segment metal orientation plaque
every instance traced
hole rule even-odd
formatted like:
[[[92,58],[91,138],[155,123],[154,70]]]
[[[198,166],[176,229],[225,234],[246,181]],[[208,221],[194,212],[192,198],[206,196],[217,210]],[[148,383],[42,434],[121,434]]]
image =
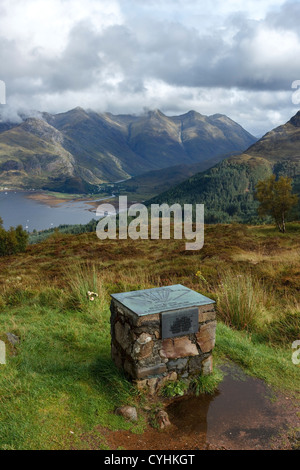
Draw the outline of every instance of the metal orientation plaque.
[[[198,308],[196,307],[194,308],[189,308],[171,311],[162,313],[161,318],[161,323],[162,339],[163,339],[186,335],[198,332],[199,325],[198,316]]]
[[[162,287],[130,292],[116,294],[112,294],[111,297],[119,302],[137,315],[140,316],[159,313],[181,309],[186,309],[197,306],[212,304],[214,301],[182,285],[175,285]]]

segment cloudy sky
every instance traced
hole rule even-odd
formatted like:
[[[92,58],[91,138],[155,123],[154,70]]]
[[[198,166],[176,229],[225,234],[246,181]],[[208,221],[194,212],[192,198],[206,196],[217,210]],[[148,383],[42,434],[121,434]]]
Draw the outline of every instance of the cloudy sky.
[[[158,108],[168,115],[181,114],[193,109],[203,114],[223,113],[238,122],[255,135],[259,135],[286,121],[300,109],[300,92],[291,87],[300,84],[300,0],[226,0],[201,1],[195,0],[84,0],[0,0],[0,80],[5,81],[7,89],[6,113],[19,108],[61,113],[77,106],[115,113],[141,113],[146,109]]]

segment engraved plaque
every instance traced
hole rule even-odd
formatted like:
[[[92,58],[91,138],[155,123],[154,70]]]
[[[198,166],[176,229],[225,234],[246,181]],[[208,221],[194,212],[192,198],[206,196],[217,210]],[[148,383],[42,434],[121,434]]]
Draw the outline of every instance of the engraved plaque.
[[[214,303],[214,301],[186,287],[179,284],[170,286],[116,294],[110,295],[119,302],[137,315],[140,316],[176,310],[181,309]]]
[[[186,335],[198,332],[199,325],[198,322],[198,308],[189,308],[183,309],[162,313],[161,318],[161,323],[162,339],[163,339]]]

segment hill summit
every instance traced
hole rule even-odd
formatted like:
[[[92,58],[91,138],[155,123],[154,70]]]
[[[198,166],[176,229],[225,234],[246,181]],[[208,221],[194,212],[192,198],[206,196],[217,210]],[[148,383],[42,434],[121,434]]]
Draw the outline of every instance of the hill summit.
[[[30,188],[55,190],[65,192],[88,192],[94,186],[106,182],[114,182],[155,170],[183,164],[190,165],[220,156],[241,152],[257,140],[239,125],[226,116],[218,114],[211,116],[204,116],[194,110],[179,116],[168,117],[158,110],[149,111],[140,116],[130,115],[114,115],[110,113],[99,113],[78,107],[64,113],[54,114],[35,112],[33,117],[22,116],[21,121],[17,124],[0,121],[0,185],[17,188]]]

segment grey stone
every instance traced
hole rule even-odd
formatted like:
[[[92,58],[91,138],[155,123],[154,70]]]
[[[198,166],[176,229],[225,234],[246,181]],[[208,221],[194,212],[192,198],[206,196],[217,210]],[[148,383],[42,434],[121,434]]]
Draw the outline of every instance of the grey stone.
[[[136,378],[141,379],[148,377],[159,375],[160,375],[166,372],[167,370],[166,364],[162,363],[147,367],[141,368],[137,368],[136,373]]]
[[[202,363],[202,374],[204,375],[208,375],[212,374],[213,370],[213,361],[212,356],[208,356]]]
[[[20,338],[17,336],[11,333],[6,333],[7,338],[11,345],[12,344],[14,346],[18,344],[20,342]]]
[[[134,366],[127,358],[124,362],[123,368],[124,366],[124,371],[128,373],[127,374],[131,377],[134,377],[136,375],[134,371]]]
[[[200,372],[202,368],[203,357],[199,356],[195,357],[190,358],[188,367],[189,369],[189,373],[191,373]]]
[[[115,414],[119,415],[130,421],[132,421],[134,422],[138,420],[138,417],[136,408],[128,405],[117,408],[115,411]]]
[[[177,369],[179,371],[183,370],[186,367],[188,360],[187,358],[180,358],[176,360],[169,361],[167,367],[168,365],[168,369],[171,370]]]
[[[132,340],[133,342],[130,326],[126,321],[123,325],[121,322],[117,321],[115,324],[115,339],[119,344],[126,352],[130,352],[132,345]]]

